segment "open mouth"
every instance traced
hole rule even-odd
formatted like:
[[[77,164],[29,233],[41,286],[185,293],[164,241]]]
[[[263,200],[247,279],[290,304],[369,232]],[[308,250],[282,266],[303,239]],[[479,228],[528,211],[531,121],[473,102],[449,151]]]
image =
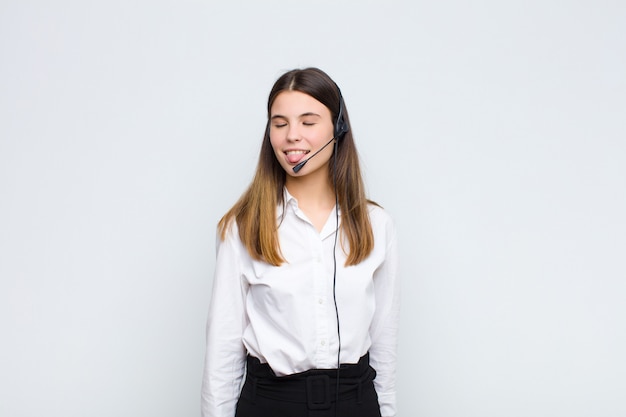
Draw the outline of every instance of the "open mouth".
[[[307,150],[289,150],[284,152],[289,163],[295,164],[299,163],[302,158],[311,151]]]

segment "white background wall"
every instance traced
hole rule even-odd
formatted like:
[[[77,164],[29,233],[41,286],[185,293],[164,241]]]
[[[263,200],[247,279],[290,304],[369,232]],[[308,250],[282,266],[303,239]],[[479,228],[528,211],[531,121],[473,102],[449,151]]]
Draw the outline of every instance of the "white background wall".
[[[16,1],[0,1],[0,415],[13,417],[198,416],[205,317],[213,270],[215,224],[251,179],[264,126],[266,97],[273,82],[284,70],[313,65],[325,70],[341,85],[363,161],[370,195],[390,211],[401,229],[403,304],[399,381],[400,416],[449,417],[609,417],[626,415],[626,255],[626,4],[622,1],[355,1]]]

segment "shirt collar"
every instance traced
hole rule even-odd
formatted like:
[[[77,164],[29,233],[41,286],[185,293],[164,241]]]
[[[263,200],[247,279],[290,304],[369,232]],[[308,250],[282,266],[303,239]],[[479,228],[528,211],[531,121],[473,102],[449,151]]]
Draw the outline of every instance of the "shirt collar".
[[[292,195],[288,191],[286,187],[284,187],[283,194],[283,203],[278,205],[276,212],[277,214],[277,219],[279,223],[285,214],[285,212],[291,210],[291,214],[298,216],[297,212],[299,211],[298,204],[298,200]],[[335,222],[335,209],[333,209],[329,216],[329,222],[328,220],[320,235],[323,239],[331,235],[335,232],[337,226]],[[339,226],[341,223],[341,210],[339,206],[338,210],[339,218]]]
[[[283,203],[278,205],[276,212],[277,219],[280,220],[284,214],[285,210],[291,207],[293,211],[298,207],[298,203],[296,198],[289,193],[286,187],[284,187],[283,192]]]

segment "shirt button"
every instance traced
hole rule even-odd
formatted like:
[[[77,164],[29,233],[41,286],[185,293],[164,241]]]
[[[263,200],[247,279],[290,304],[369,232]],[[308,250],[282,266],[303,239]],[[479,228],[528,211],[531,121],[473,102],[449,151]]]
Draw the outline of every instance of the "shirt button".
[[[319,304],[323,304],[324,303],[323,299],[320,298],[318,301]]]
[[[326,341],[324,340],[322,340],[321,343],[322,346],[325,346],[326,345]]]

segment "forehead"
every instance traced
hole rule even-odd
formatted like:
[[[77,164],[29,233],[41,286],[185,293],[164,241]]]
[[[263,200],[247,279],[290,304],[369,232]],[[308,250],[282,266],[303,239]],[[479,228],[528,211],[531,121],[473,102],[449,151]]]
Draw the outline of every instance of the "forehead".
[[[276,96],[270,110],[270,116],[272,117],[277,115],[286,116],[297,116],[309,113],[314,113],[323,116],[330,116],[330,111],[326,106],[316,99],[309,95],[299,91],[283,91]]]

